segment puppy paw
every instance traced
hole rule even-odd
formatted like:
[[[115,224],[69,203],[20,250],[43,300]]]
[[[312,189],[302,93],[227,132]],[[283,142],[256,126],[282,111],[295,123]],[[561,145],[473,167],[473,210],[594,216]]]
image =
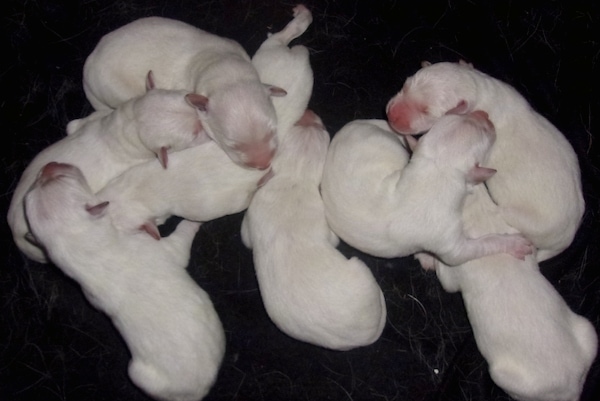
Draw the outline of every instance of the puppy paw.
[[[533,253],[535,249],[533,243],[518,233],[513,235],[508,235],[504,238],[506,238],[508,247],[507,252],[514,257],[523,261],[524,257]]]

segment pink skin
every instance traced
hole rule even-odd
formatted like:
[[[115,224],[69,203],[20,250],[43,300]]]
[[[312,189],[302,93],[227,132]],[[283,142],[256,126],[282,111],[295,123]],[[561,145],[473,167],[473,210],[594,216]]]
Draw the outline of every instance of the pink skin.
[[[269,145],[271,138],[267,138],[266,143],[259,142],[247,144],[242,143],[235,146],[235,150],[245,155],[246,160],[244,164],[245,166],[262,170],[268,169],[275,154],[277,149],[270,146]]]
[[[297,121],[295,125],[307,127],[314,127],[319,129],[323,129],[324,127],[319,117],[310,109],[306,109],[304,113],[301,118]]]
[[[388,120],[390,125],[395,131],[403,133],[413,133],[413,129],[411,127],[411,123],[416,116],[427,113],[427,105],[418,104],[411,102],[394,102],[393,99],[388,104],[386,110]]]

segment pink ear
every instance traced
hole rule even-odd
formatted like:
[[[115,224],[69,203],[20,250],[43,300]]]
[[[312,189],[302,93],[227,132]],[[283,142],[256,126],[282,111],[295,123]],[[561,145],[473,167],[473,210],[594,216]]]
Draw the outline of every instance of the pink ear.
[[[107,200],[96,205],[91,205],[93,206],[87,205],[85,207],[86,211],[91,215],[96,217],[101,216],[104,212],[109,203]]]
[[[164,169],[166,169],[168,164],[168,151],[169,147],[168,146],[164,146],[160,148],[160,149],[157,153],[158,158],[160,163]]]
[[[265,85],[269,92],[269,95],[275,97],[282,97],[287,95],[287,91],[279,87],[271,85],[265,84]]]
[[[418,146],[418,140],[412,135],[403,135],[406,139],[406,141],[408,145],[410,150],[414,153]]]
[[[492,177],[497,171],[497,170],[490,168],[480,166],[477,164],[467,172],[467,182],[474,184],[478,184],[483,182]]]
[[[155,88],[155,83],[154,76],[152,70],[150,70],[147,75],[146,77],[146,81],[145,85],[146,87],[146,91],[149,91]]]
[[[467,60],[461,59],[459,61],[459,65],[470,68],[474,68],[474,65],[472,63],[465,61]]]
[[[24,238],[27,240],[27,241],[36,246],[41,247],[41,245],[37,240],[33,234],[29,231],[25,234]]]
[[[465,114],[469,112],[470,108],[466,100],[462,99],[464,100],[460,100],[458,104],[453,108],[447,111],[446,114],[456,114],[461,115]]]
[[[150,235],[153,239],[157,240],[157,241],[161,239],[161,236],[159,231],[158,228],[154,222],[148,221],[147,221],[139,227],[140,231],[143,231]]]
[[[207,108],[209,100],[207,97],[198,94],[192,93],[185,95],[185,99],[188,104],[197,109],[201,111],[207,111]]]
[[[266,184],[274,175],[273,169],[271,167],[268,172],[260,178],[260,179],[257,184],[258,189],[259,188]]]

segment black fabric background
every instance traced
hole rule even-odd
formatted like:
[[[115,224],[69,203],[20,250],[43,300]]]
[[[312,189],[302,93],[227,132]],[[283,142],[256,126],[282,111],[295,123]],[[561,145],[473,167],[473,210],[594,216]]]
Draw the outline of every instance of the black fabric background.
[[[310,107],[321,116],[332,135],[351,119],[384,117],[384,106],[422,62],[469,60],[478,68],[515,86],[541,114],[549,118],[566,136],[580,157],[587,208],[583,224],[571,248],[541,265],[544,273],[576,313],[586,316],[599,328],[600,294],[599,151],[593,118],[598,113],[599,37],[595,33],[600,14],[595,1],[408,1],[314,1],[306,1],[315,19],[310,29],[296,41],[310,47],[315,83]],[[511,399],[489,379],[486,363],[478,351],[459,294],[445,294],[434,274],[423,272],[412,258],[386,259],[372,258],[343,245],[340,249],[347,255],[359,255],[372,269],[386,296],[389,320],[381,338],[371,346],[345,352],[330,351],[296,341],[280,332],[269,320],[262,305],[249,252],[241,243],[239,229],[243,213],[205,224],[196,238],[189,273],[211,296],[227,333],[227,350],[218,380],[206,400],[366,400],[389,401],[480,400],[491,401]],[[294,3],[274,1],[96,0],[77,2],[7,0],[0,5],[1,28],[0,95],[2,188],[0,209],[5,213],[19,176],[36,153],[65,135],[66,122],[92,112],[83,94],[81,79],[83,63],[102,35],[139,17],[157,15],[179,19],[214,33],[235,39],[252,55],[270,31],[280,30],[290,19]],[[15,246],[4,221],[1,234],[4,262],[0,268],[0,400],[81,401],[147,400],[127,378],[128,351],[109,319],[88,305],[78,286],[52,265],[40,265],[27,260]],[[600,400],[598,361],[592,366],[582,399],[586,401]]]

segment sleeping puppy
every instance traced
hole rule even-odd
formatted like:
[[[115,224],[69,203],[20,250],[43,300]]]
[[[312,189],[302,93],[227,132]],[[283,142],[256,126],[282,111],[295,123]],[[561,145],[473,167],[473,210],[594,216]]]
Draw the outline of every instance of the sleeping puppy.
[[[190,220],[203,222],[242,211],[247,208],[256,189],[270,178],[272,171],[268,171],[244,168],[234,163],[217,144],[212,142],[173,153],[169,159],[169,169],[162,169],[157,163],[147,162],[134,166],[112,180],[96,194],[99,199],[111,202],[111,206],[109,212],[116,226],[121,230],[129,232],[146,231],[156,239],[161,239],[157,226],[173,215]]]
[[[94,306],[108,315],[123,337],[132,355],[128,371],[133,382],[151,396],[161,400],[199,400],[206,395],[214,382],[224,353],[224,333],[219,319],[208,296],[186,272],[192,242],[200,224],[183,221],[170,236],[158,243],[147,235],[123,233],[115,228],[107,212],[111,205],[96,198],[80,170],[72,165],[52,162],[44,166],[25,198],[25,209],[34,236],[43,245],[52,261],[66,274],[80,284],[87,298]]]
[[[407,79],[401,91],[391,99],[387,106],[388,121],[395,131],[406,134],[413,134],[426,131],[449,110],[461,105],[466,111],[478,109],[486,111],[495,127],[497,139],[489,158],[489,164],[499,170],[487,183],[492,199],[498,204],[505,221],[531,240],[538,249],[538,262],[547,259],[561,252],[571,243],[580,223],[585,207],[581,189],[580,172],[576,155],[566,138],[546,119],[534,111],[525,99],[512,87],[475,69],[469,64],[444,62],[431,65],[427,64],[413,76]]]
[[[269,96],[283,96],[286,92],[279,88],[261,83],[257,73],[244,49],[235,41],[214,35],[180,21],[158,17],[149,17],[136,20],[105,35],[87,59],[84,66],[83,79],[86,96],[94,108],[98,110],[113,108],[133,97],[140,95],[145,90],[135,78],[151,69],[155,74],[157,87],[169,89],[184,89],[202,95],[201,120],[207,135],[218,143],[234,162],[252,168],[267,169],[277,148],[277,119]]]
[[[404,147],[382,121],[362,120],[349,123],[335,135],[327,157],[321,188],[328,221],[334,232],[350,245],[364,252],[380,257],[399,257],[421,252],[433,253],[452,266],[492,253],[507,252],[519,259],[532,252],[531,243],[519,235],[488,235],[473,239],[465,236],[460,215],[464,198],[473,186],[484,181],[494,174],[495,170],[483,167],[495,136],[493,127],[484,112],[476,111],[465,115],[449,114],[440,119],[436,125],[413,146],[414,150],[410,161]]]
[[[158,158],[164,168],[168,167],[168,153],[195,146],[205,141],[195,103],[196,95],[181,91],[171,91],[159,89],[151,89],[146,94],[125,103],[109,114],[95,117],[77,124],[79,129],[43,150],[32,161],[23,173],[13,195],[7,218],[17,245],[30,259],[43,263],[47,260],[41,249],[26,237],[29,230],[24,217],[22,199],[34,180],[41,167],[52,161],[75,164],[82,170],[92,190],[97,191],[110,180],[131,166]]]
[[[142,228],[156,238],[161,238],[156,226],[173,214],[193,221],[207,221],[246,209],[255,190],[272,176],[272,170],[264,171],[245,169],[233,163],[215,143],[207,143],[202,146],[175,153],[170,158],[168,170],[162,170],[152,163],[144,163],[127,171],[107,184],[97,195],[101,199],[111,201],[110,213],[119,228],[134,232]],[[263,82],[272,82],[286,90],[287,96],[273,99],[278,121],[278,135],[289,131],[292,125],[303,115],[311,95],[313,77],[308,50],[302,46],[296,46],[291,49],[287,46],[293,39],[301,35],[312,22],[311,12],[303,6],[296,6],[294,10],[294,19],[281,31],[269,36],[256,53],[252,60]]]
[[[444,288],[450,292],[461,291],[464,302],[479,350],[488,362],[492,379],[514,399],[526,401],[578,401],[588,371],[596,355],[597,336],[593,327],[588,320],[572,312],[560,295],[539,271],[539,266],[533,254],[521,260],[506,255],[498,254],[475,260],[450,268],[441,263],[436,264],[437,275]],[[493,233],[516,233],[515,229],[504,222],[501,210],[491,199],[484,186],[478,186],[472,195],[467,197],[463,213],[466,233],[477,236]]]
[[[318,189],[329,142],[329,136],[318,117],[308,110],[297,124],[285,135],[273,164],[274,177],[256,192],[243,220],[241,231],[243,243],[253,250],[254,265],[264,305],[272,321],[285,333],[296,339],[331,349],[344,350],[370,344],[378,339],[385,325],[386,311],[383,295],[368,267],[357,258],[347,259],[334,248],[338,241],[326,223],[323,204]]]
[[[283,30],[268,36],[252,58],[252,63],[256,69],[262,82],[268,82],[285,90],[287,94],[285,97],[274,97],[272,100],[278,120],[278,139],[282,140],[281,136],[288,132],[293,125],[301,118],[308,105],[312,93],[313,83],[313,72],[310,64],[308,49],[304,46],[298,45],[288,48],[290,42],[304,33],[312,21],[312,14],[304,5],[298,5],[293,9],[294,17]]]

